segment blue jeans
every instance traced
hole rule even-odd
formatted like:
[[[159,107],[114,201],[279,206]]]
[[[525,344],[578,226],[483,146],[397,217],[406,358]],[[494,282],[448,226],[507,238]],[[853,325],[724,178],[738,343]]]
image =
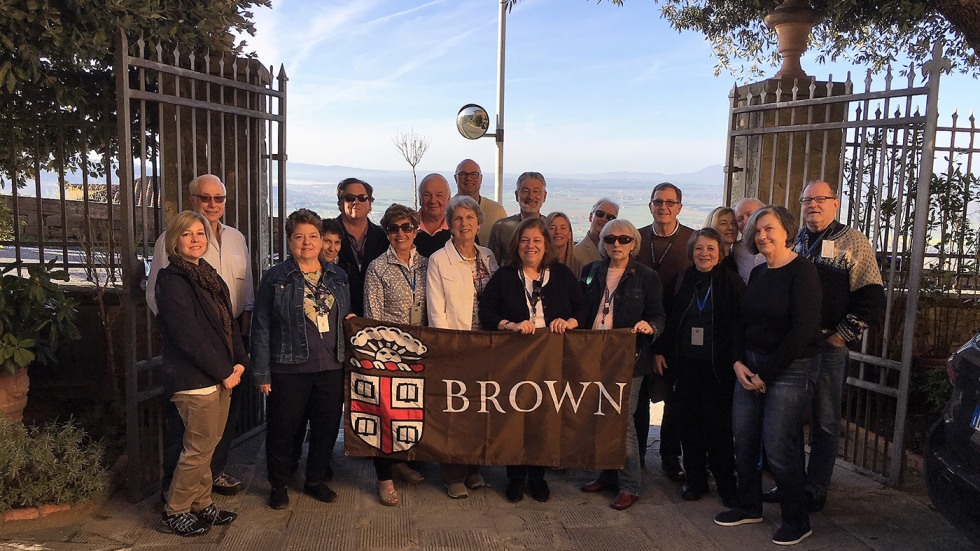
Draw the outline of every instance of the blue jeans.
[[[626,453],[624,469],[617,470],[605,470],[599,475],[600,479],[613,485],[618,485],[620,491],[639,496],[641,487],[641,479],[640,456],[637,441],[637,434],[633,418],[638,406],[638,398],[643,382],[643,376],[632,377],[629,401],[629,416],[626,422],[627,427],[626,434]],[[649,407],[648,401],[642,407]]]
[[[783,524],[802,529],[810,527],[805,505],[805,476],[800,454],[803,438],[803,418],[808,396],[808,358],[793,360],[773,381],[766,381],[766,394],[759,394],[745,390],[739,383],[735,385],[733,401],[733,426],[735,445],[739,509],[756,516],[762,515],[760,453],[764,446],[772,474],[778,487]],[[747,365],[751,370],[766,360],[764,356],[747,352]]]
[[[813,391],[811,403],[810,438],[811,451],[806,474],[806,490],[816,496],[825,496],[829,488],[838,450],[840,435],[842,395],[847,366],[848,348],[844,347],[827,349],[809,360],[809,375]]]

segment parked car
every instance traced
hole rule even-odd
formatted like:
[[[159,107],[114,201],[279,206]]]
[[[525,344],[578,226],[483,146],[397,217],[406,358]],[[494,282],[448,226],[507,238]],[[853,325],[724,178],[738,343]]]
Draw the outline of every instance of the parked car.
[[[951,397],[941,417],[928,433],[925,458],[926,482],[931,500],[937,509],[958,529],[980,546],[980,333],[960,348],[948,361],[947,372],[954,387]]]

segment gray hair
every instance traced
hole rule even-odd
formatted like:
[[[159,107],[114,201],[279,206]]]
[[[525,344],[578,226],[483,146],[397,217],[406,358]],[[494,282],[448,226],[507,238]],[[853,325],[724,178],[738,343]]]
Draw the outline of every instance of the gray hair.
[[[662,191],[666,189],[670,189],[674,190],[677,196],[677,201],[682,204],[682,192],[680,188],[674,184],[669,182],[662,182],[654,187],[651,193],[650,201],[652,202],[657,192]]]
[[[600,205],[605,204],[609,204],[615,207],[617,211],[621,210],[620,205],[615,201],[607,197],[602,197],[594,203],[590,212],[594,212]]]
[[[449,187],[448,181],[445,177],[438,173],[430,173],[422,178],[418,185],[418,190],[419,194],[421,194],[426,184],[431,180],[436,178],[440,178],[445,184],[448,191]]]
[[[484,222],[484,214],[478,202],[469,196],[463,195],[457,195],[450,200],[446,208],[446,221],[451,226],[455,208],[462,208],[470,210],[476,213],[480,226],[482,226]]]
[[[211,174],[202,174],[191,180],[189,184],[189,191],[191,194],[195,194],[199,191],[200,184],[207,180],[213,180],[220,184],[227,193],[226,187],[219,177],[215,175]]]
[[[516,190],[519,191],[522,185],[526,180],[531,178],[540,180],[545,188],[547,187],[546,181],[544,176],[539,172],[531,171],[527,171],[518,176],[516,186]]]
[[[639,232],[633,224],[627,220],[618,218],[607,223],[600,232],[599,239],[600,243],[598,248],[601,257],[605,259],[608,255],[602,242],[605,237],[614,231],[622,233],[627,233],[633,237],[635,245],[630,252],[630,258],[637,258],[640,252],[641,236]]]

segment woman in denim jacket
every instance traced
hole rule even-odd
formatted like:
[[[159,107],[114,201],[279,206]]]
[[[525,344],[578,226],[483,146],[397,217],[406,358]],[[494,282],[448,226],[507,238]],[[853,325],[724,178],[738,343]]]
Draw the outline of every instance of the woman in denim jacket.
[[[256,385],[267,398],[267,472],[272,489],[268,507],[275,509],[287,508],[289,501],[286,486],[291,474],[293,438],[308,414],[311,428],[304,492],[323,502],[333,502],[337,495],[326,483],[332,476],[330,457],[338,436],[343,404],[344,319],[350,316],[350,292],[346,273],[336,265],[318,259],[321,248],[320,217],[306,209],[299,209],[288,216],[285,226],[290,256],[283,262],[271,268],[262,279],[257,294],[251,329],[252,358]]]

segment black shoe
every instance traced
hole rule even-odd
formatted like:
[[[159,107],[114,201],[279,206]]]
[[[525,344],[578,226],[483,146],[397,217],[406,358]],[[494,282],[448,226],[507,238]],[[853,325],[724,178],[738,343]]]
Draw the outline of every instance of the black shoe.
[[[163,532],[173,534],[184,537],[194,537],[206,534],[210,529],[210,525],[191,513],[187,512],[170,515],[164,513],[159,530]]]
[[[778,487],[774,486],[766,491],[762,492],[762,502],[767,503],[778,503],[779,500],[778,495]]]
[[[807,490],[805,497],[805,505],[807,512],[811,513],[820,512],[824,509],[827,499],[826,495],[821,496],[817,496]]]
[[[229,496],[235,495],[243,490],[243,485],[239,480],[223,472],[221,472],[213,477],[212,487],[212,491],[219,494]]]
[[[231,523],[238,518],[238,514],[233,512],[218,509],[214,503],[199,511],[193,513],[201,520],[213,526],[226,525]]]
[[[525,482],[523,478],[509,478],[505,493],[506,499],[510,502],[518,502],[522,501],[524,494],[524,486]]]
[[[289,500],[287,488],[285,486],[281,487],[273,487],[268,502],[268,507],[275,510],[279,510],[286,509],[289,505]]]
[[[533,499],[539,502],[547,502],[550,497],[550,489],[548,484],[545,479],[541,478],[539,479],[533,479],[529,480],[529,493]]]
[[[693,485],[689,484],[684,484],[682,487],[682,492],[681,497],[686,501],[699,501],[706,492],[707,494],[707,490],[697,488]]]
[[[717,514],[714,519],[714,523],[720,526],[732,527],[747,524],[763,523],[762,514],[751,514],[739,509],[733,509]]]
[[[324,482],[313,485],[308,485],[304,486],[304,493],[305,493],[324,503],[331,503],[337,500],[337,494]]]
[[[676,456],[667,456],[662,458],[662,468],[667,477],[674,482],[682,483],[686,481],[686,476],[681,466],[679,458]]]
[[[801,542],[813,533],[808,524],[805,528],[794,528],[783,524],[776,532],[772,538],[772,542],[779,545],[794,545]]]

